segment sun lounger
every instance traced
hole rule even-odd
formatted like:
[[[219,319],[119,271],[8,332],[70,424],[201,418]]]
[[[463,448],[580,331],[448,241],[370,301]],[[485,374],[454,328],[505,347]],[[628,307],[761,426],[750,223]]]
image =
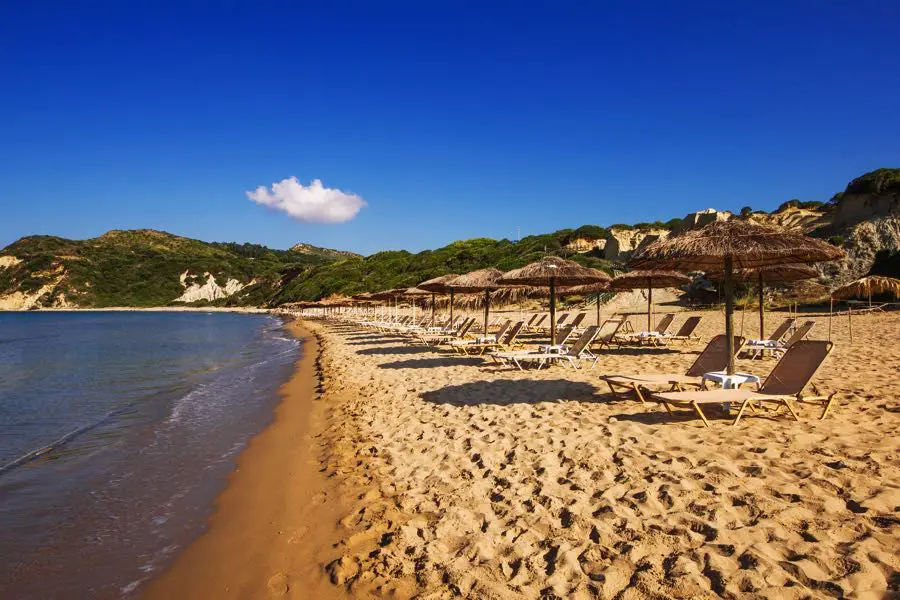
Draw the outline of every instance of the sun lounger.
[[[571,323],[572,326],[577,329],[587,316],[587,312],[582,312],[577,314],[574,318]]]
[[[815,324],[815,321],[810,320],[805,322],[793,332],[789,338],[784,342],[780,341],[767,340],[763,341],[749,342],[745,350],[749,354],[751,358],[756,358],[761,356],[766,352],[770,352],[776,355],[782,354],[795,343],[805,339]]]
[[[427,334],[420,336],[420,341],[425,344],[438,345],[451,341],[450,340],[463,338],[468,332],[475,322],[475,317],[464,320],[459,330],[449,333]]]
[[[659,336],[664,335],[670,326],[674,319],[674,313],[666,313],[658,322],[656,328],[648,332],[632,332],[620,335],[620,339],[625,343],[642,343],[646,337]]]
[[[492,350],[499,350],[503,351],[510,350],[516,346],[516,338],[525,325],[520,321],[510,327],[503,336],[498,336],[496,341],[486,341],[482,342],[476,339],[469,343],[462,343],[454,346],[458,351],[464,354],[483,354]]]
[[[562,348],[558,351],[534,351],[499,353],[494,356],[501,361],[512,364],[521,370],[525,369],[524,365],[536,363],[537,369],[560,360],[564,360],[573,367],[577,369],[581,360],[591,360],[595,365],[597,358],[588,348],[601,327],[592,326],[587,328],[571,346]]]
[[[484,344],[495,341],[504,335],[511,325],[511,321],[507,319],[497,332],[486,336],[482,335],[472,339],[459,339],[451,340],[448,345],[461,352],[463,347],[479,344]]]
[[[593,343],[598,344],[600,349],[606,348],[610,348],[614,345],[619,345],[618,337],[620,330],[628,320],[621,317],[607,319],[602,325]]]
[[[686,387],[702,387],[702,377],[705,373],[723,370],[727,367],[728,360],[727,353],[727,339],[725,335],[717,335],[710,341],[691,366],[684,374],[647,373],[604,375],[600,379],[605,381],[614,395],[621,398],[628,398],[633,394],[642,404],[647,402],[645,396],[650,389],[662,387],[670,390],[679,391]],[[735,353],[737,354],[744,342],[744,338],[735,335],[734,341]]]
[[[835,394],[823,395],[813,386],[814,396],[802,396],[803,391],[833,348],[833,343],[826,341],[800,340],[790,346],[758,390],[738,389],[723,389],[710,391],[668,392],[653,394],[652,399],[662,402],[669,413],[673,407],[691,407],[697,414],[708,428],[709,422],[700,406],[711,404],[722,404],[739,403],[740,407],[732,425],[736,425],[748,407],[753,412],[768,405],[774,405],[776,414],[783,406],[791,416],[799,422],[799,418],[791,405],[792,401],[815,404],[824,407],[819,419],[825,419],[834,401]]]
[[[746,351],[750,351],[750,347],[767,344],[768,343],[779,343],[794,325],[797,319],[790,317],[784,319],[780,325],[774,330],[766,340],[749,340],[747,343],[748,347]]]
[[[693,334],[702,318],[701,316],[692,316],[687,318],[678,331],[674,334],[662,333],[664,334],[655,334],[642,337],[641,341],[650,345],[664,345],[669,342],[674,341],[679,341],[685,344],[692,342],[697,342],[701,339],[699,335]]]
[[[543,313],[533,324],[528,327],[528,331],[533,331],[537,330],[541,328],[543,322],[547,319],[548,315]]]

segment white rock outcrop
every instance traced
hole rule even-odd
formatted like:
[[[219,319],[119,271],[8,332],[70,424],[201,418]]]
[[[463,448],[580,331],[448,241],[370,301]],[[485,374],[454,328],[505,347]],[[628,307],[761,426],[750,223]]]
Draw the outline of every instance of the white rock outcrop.
[[[185,287],[184,293],[173,301],[180,302],[212,301],[230,296],[244,288],[246,285],[233,278],[227,280],[223,288],[216,281],[214,276],[208,272],[203,275],[206,279],[206,283],[200,284],[195,282],[190,285],[187,284],[187,279],[191,274],[186,270],[180,277],[181,284]]]

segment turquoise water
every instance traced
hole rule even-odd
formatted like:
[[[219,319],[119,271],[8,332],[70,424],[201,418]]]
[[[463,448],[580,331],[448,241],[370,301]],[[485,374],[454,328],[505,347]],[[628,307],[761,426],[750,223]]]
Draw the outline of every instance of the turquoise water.
[[[242,448],[271,418],[280,385],[288,378],[300,351],[299,342],[284,331],[281,320],[265,315],[165,313],[0,313],[0,573],[0,598],[130,598],[202,531],[214,501]]]

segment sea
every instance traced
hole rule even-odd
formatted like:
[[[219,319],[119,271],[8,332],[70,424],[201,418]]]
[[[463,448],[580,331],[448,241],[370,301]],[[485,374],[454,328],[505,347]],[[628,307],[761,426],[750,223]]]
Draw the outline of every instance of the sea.
[[[132,598],[202,533],[239,454],[251,438],[271,421],[281,385],[289,378],[302,350],[301,343],[286,331],[281,318],[262,314],[145,312],[74,312],[66,313],[0,313],[0,599]]]

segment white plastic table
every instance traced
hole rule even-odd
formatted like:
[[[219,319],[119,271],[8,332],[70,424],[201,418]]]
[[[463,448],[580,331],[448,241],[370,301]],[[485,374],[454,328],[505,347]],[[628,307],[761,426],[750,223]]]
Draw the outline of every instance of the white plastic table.
[[[756,383],[758,386],[761,382],[760,377],[746,373],[736,373],[729,375],[724,371],[716,371],[705,373],[702,377],[702,383],[709,381],[717,383],[724,389],[734,389],[745,383]]]
[[[759,385],[761,380],[758,376],[746,373],[736,373],[729,375],[724,371],[716,371],[705,373],[702,377],[702,383],[709,381],[717,383],[724,389],[735,389],[745,383],[751,382]],[[723,403],[723,408],[726,414],[730,412],[730,402]]]

